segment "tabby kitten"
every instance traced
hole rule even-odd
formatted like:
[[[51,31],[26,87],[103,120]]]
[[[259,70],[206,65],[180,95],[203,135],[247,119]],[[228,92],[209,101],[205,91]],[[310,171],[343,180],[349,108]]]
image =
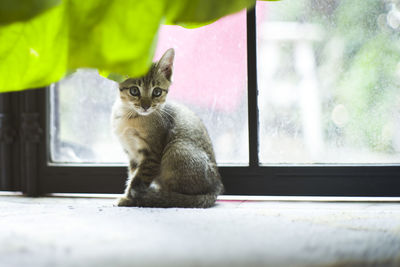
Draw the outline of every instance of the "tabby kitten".
[[[118,206],[162,207],[206,208],[212,206],[215,202],[218,194],[222,193],[223,188],[216,164],[213,148],[206,129],[201,120],[192,112],[184,106],[174,103],[165,103],[171,81],[174,55],[174,50],[169,48],[158,62],[152,64],[151,68],[145,76],[137,79],[130,78],[119,84],[120,93],[113,107],[112,116],[112,123],[114,132],[128,156],[130,162],[127,183],[124,197],[119,199]]]

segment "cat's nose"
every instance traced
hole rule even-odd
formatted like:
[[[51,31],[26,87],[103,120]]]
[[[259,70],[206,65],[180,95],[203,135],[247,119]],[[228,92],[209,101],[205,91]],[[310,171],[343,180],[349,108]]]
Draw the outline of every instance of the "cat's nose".
[[[145,112],[148,108],[149,110],[150,104],[148,103],[142,103],[141,106],[144,110]]]

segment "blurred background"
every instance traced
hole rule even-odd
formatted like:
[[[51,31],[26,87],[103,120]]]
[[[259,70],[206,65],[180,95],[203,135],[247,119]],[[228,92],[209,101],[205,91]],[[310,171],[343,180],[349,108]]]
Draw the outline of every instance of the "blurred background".
[[[400,91],[398,87],[400,79],[400,53],[399,32],[400,20],[399,1],[383,0],[345,1],[333,0],[295,0],[272,3],[257,2],[258,74],[260,121],[260,159],[263,164],[298,163],[398,163],[400,159]]]
[[[400,92],[398,88],[400,79],[400,1],[388,0],[342,1],[336,0],[292,0],[275,2],[257,2],[257,49],[258,65],[260,160],[263,165],[274,164],[329,164],[398,163],[400,159]],[[176,51],[175,68],[169,99],[184,103],[194,110],[204,121],[212,137],[219,165],[244,165],[248,164],[247,96],[246,14],[242,11],[204,27],[189,30],[178,26],[162,26],[155,59],[159,58],[166,49],[174,47]],[[112,136],[110,126],[110,111],[118,90],[115,83],[101,77],[94,70],[80,70],[51,87],[51,161],[58,163],[122,163],[127,161],[119,145]]]

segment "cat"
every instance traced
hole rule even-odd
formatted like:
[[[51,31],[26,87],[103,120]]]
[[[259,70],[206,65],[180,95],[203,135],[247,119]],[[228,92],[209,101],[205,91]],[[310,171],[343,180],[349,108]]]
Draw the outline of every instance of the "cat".
[[[148,73],[140,78],[128,78],[119,84],[119,93],[112,109],[112,122],[113,130],[129,159],[128,176],[124,196],[118,200],[117,206],[156,207],[206,208],[213,206],[218,196],[224,189],[217,166],[211,141],[207,131],[201,119],[183,105],[175,103],[166,102],[172,75],[174,55],[174,49],[170,48],[164,54],[158,62],[153,63]]]

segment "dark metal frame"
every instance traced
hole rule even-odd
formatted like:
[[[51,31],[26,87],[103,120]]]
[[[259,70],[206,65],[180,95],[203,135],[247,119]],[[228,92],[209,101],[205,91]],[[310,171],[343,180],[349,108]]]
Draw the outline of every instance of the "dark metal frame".
[[[19,108],[15,98],[16,94],[8,93],[0,94],[0,189],[4,190],[15,191],[20,189],[21,187],[18,170],[16,170],[14,164],[12,164],[18,160],[18,153],[20,145],[19,140],[17,136],[18,118],[15,114],[18,114]]]
[[[45,115],[39,107],[43,103],[44,89],[40,90],[31,90],[20,93],[12,93],[0,94],[0,190],[15,191],[22,191],[29,195],[37,195],[40,189],[39,187],[40,167],[44,159],[40,152],[40,147],[43,143]]]
[[[48,121],[48,89],[39,89],[20,93],[0,94],[0,190],[22,191],[28,195],[33,196],[50,193],[119,193],[123,191],[126,174],[126,167],[114,166],[97,166],[55,165],[49,164],[48,147],[49,134]],[[258,128],[256,52],[256,30],[255,9],[247,12],[248,81],[249,167],[219,167],[226,189],[226,194],[239,195],[273,195],[304,196],[400,196],[400,165],[334,165],[326,166],[322,165],[280,166],[259,166],[258,153]]]

